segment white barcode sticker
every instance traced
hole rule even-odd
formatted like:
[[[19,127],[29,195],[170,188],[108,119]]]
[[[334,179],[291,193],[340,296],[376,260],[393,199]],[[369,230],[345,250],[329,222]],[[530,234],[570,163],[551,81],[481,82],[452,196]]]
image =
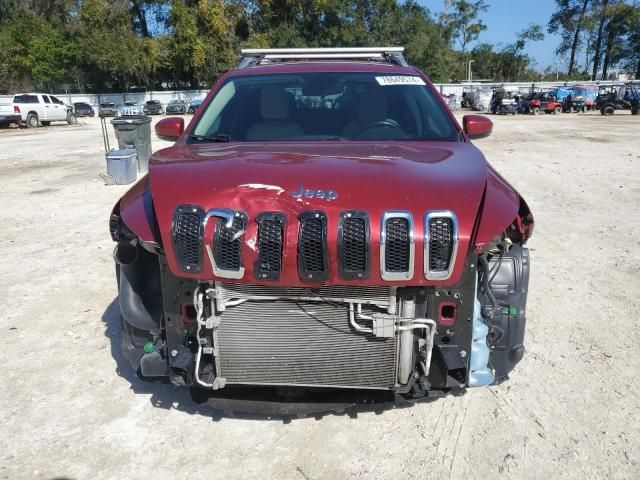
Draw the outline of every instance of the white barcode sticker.
[[[402,85],[419,85],[423,86],[426,85],[423,79],[419,77],[415,76],[405,75],[397,75],[395,76],[381,76],[375,77],[379,85],[383,86]]]

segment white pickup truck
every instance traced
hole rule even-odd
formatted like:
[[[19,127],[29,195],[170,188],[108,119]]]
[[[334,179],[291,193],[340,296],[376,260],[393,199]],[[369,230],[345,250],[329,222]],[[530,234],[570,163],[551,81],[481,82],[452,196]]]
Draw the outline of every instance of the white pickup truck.
[[[71,124],[75,122],[75,116],[73,112],[73,108],[51,94],[29,93],[15,95],[12,103],[0,105],[0,124],[16,123],[23,124],[30,128],[35,128],[41,125],[48,126],[51,122],[60,121],[65,121]]]

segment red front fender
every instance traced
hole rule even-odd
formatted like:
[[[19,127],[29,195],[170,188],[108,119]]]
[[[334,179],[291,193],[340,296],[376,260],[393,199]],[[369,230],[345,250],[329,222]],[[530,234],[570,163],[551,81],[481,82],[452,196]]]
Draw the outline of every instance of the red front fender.
[[[148,175],[140,179],[121,199],[119,203],[114,208],[113,214],[118,215],[129,230],[143,242],[153,242],[161,246],[161,238],[157,226],[156,217],[149,185]]]
[[[480,252],[495,238],[514,224],[516,231],[512,233],[520,243],[525,243],[531,235],[533,230],[533,217],[526,203],[511,185],[498,174],[493,168],[489,167],[483,202],[479,215],[479,222],[474,241],[476,251]]]

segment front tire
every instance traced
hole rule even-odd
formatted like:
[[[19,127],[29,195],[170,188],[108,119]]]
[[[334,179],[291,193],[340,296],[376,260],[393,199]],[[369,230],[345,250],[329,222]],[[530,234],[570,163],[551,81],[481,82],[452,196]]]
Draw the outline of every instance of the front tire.
[[[559,106],[557,106],[553,111],[554,114],[558,114],[562,113],[562,108]]]
[[[28,128],[36,128],[39,126],[39,122],[37,114],[33,113],[29,113],[31,114],[28,114],[26,120],[26,124]]]
[[[540,108],[538,107],[533,107],[531,110],[531,111],[533,114],[534,115],[539,115],[540,113]]]
[[[75,124],[76,122],[76,116],[72,113],[68,113],[67,116],[67,120],[66,120],[69,125]]]
[[[613,115],[615,112],[615,108],[611,105],[607,105],[601,109],[601,114],[607,116]]]

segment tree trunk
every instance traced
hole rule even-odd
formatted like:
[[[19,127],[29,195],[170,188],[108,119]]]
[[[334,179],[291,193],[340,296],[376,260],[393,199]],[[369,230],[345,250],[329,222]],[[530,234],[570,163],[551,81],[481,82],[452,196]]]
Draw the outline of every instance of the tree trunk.
[[[142,36],[146,38],[150,37],[148,26],[144,12],[139,2],[135,1],[131,3],[132,5],[133,12],[137,19],[139,24]]]
[[[584,0],[582,6],[581,12],[575,29],[573,43],[572,43],[570,59],[568,73],[568,77],[571,78],[573,73],[575,64],[575,60],[582,24],[589,1],[590,0]]]
[[[605,23],[607,18],[607,9],[609,0],[604,0],[601,9],[601,18],[599,24],[597,38],[595,44],[595,50],[593,60],[593,69],[592,80],[596,80],[599,66],[600,66],[601,54],[602,41],[604,30]]]
[[[607,35],[604,61],[603,66],[602,81],[607,79],[608,70],[610,65],[611,55],[611,50],[613,46],[614,41],[614,33],[612,29],[609,29]]]

